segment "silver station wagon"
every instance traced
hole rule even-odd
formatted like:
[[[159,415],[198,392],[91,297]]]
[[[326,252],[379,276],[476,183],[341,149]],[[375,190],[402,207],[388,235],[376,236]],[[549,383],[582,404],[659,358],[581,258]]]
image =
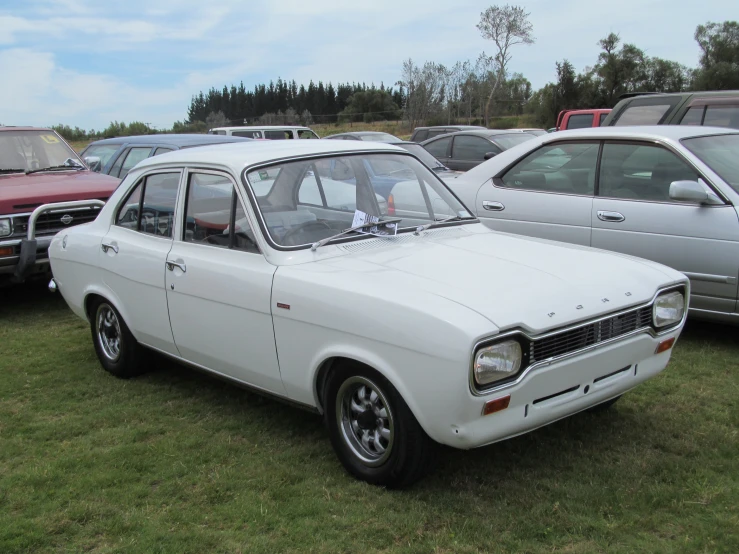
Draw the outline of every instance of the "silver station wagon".
[[[629,254],[663,263],[687,275],[691,282],[690,314],[694,316],[719,321],[739,323],[737,304],[739,263],[739,132],[723,128],[688,126],[595,127],[538,137],[501,154],[455,179],[446,179],[447,183],[488,227],[501,231],[574,243]]]

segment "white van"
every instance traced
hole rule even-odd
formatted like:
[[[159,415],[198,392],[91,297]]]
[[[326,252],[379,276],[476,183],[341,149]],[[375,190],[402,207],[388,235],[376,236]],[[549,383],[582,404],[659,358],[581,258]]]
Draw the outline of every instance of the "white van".
[[[289,139],[319,139],[320,137],[308,127],[296,126],[235,126],[231,127],[219,127],[210,129],[207,134],[222,135],[227,135],[257,139],[268,139],[272,140]]]

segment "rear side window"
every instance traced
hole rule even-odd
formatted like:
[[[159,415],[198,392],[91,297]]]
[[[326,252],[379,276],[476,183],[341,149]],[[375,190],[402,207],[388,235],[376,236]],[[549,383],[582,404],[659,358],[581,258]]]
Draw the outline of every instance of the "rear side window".
[[[180,177],[180,172],[174,173],[161,173],[148,176],[137,184],[120,207],[116,219],[116,225],[148,234],[164,237],[171,238],[173,229],[175,204]]]
[[[166,152],[171,152],[175,149],[164,147],[160,147],[156,149],[153,155],[155,156],[161,154],[168,153]]]
[[[437,158],[443,158],[447,157],[447,153],[449,145],[451,141],[451,137],[449,137],[436,140],[423,146],[430,153]]]
[[[273,130],[265,130],[264,133],[266,139],[274,140],[289,139],[293,139],[291,131]]]
[[[447,134],[452,131],[445,129],[434,129],[436,130],[432,130],[428,131],[428,138],[431,138],[445,134]]]
[[[704,106],[694,106],[689,109],[685,114],[680,122],[680,125],[702,125],[703,116],[705,108]]]
[[[601,113],[599,116],[598,126],[602,126],[603,122],[608,115],[608,113]]]
[[[412,141],[416,142],[420,142],[425,140],[429,138],[429,134],[428,130],[420,130],[422,131],[418,131],[412,136]]]
[[[212,130],[208,132],[208,134],[219,135],[225,135],[227,134],[226,131],[222,130]]]
[[[251,138],[262,138],[261,136],[261,132],[259,131],[251,130],[247,131],[241,130],[243,131],[234,131],[232,132],[232,136]]]
[[[569,194],[588,195],[593,195],[599,146],[599,142],[579,142],[550,145],[545,146],[531,153],[505,173],[502,178],[495,182],[500,186],[521,189]]]
[[[672,106],[671,104],[656,104],[652,105],[640,105],[627,107],[623,113],[619,117],[614,126],[645,125],[652,125],[659,124]]]
[[[593,120],[593,114],[577,114],[569,116],[567,123],[566,130],[575,129],[588,128],[592,126]]]
[[[739,104],[735,105],[717,105],[713,106],[709,105],[706,110],[703,125],[708,126],[725,127],[730,128],[739,129]]]

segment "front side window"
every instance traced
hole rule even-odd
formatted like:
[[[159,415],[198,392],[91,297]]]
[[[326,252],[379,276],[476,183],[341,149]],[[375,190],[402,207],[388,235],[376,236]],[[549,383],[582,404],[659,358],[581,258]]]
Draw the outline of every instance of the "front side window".
[[[154,156],[169,152],[172,152],[174,149],[166,147],[158,147],[153,154]]]
[[[443,158],[447,157],[448,148],[451,142],[452,138],[450,137],[446,137],[434,141],[424,145],[424,148],[436,158]]]
[[[669,195],[670,184],[675,181],[684,180],[698,181],[699,176],[695,170],[673,153],[665,148],[653,145],[629,143],[606,143],[603,149],[599,180],[599,196],[615,198],[654,201],[671,201]]]
[[[544,146],[529,154],[510,169],[496,182],[499,186],[538,191],[585,195],[593,195],[599,147],[599,142],[579,142],[575,143],[561,143]]]
[[[575,129],[588,128],[592,126],[593,118],[593,114],[577,114],[569,116],[566,128],[567,130]]]
[[[112,175],[117,176],[122,179],[124,179],[130,170],[137,164],[147,158],[148,158],[151,151],[151,147],[138,147],[134,148],[131,148],[125,156],[124,160],[117,175],[111,171]],[[120,161],[120,157],[116,164]]]
[[[122,204],[117,213],[115,224],[127,228],[144,233],[158,236],[171,238],[173,231],[175,206],[180,177],[180,172],[150,174],[139,181]]]
[[[739,104],[735,105],[716,105],[707,107],[703,124],[706,126],[723,127],[739,129]]]
[[[708,166],[736,191],[739,192],[739,133],[683,139],[682,144],[692,152],[704,163]]]
[[[230,179],[224,175],[200,173],[190,173],[188,181],[188,188],[185,211],[186,217],[183,229],[183,241],[257,253],[259,249],[243,208]]]
[[[535,135],[527,133],[516,133],[510,134],[494,135],[490,136],[490,140],[499,146],[503,150],[509,149],[519,144],[526,142],[535,138]]]
[[[92,171],[99,172],[101,171],[112,157],[120,148],[120,144],[102,144],[88,147],[84,152],[84,160]]]
[[[456,160],[483,161],[486,153],[491,152],[499,153],[500,149],[494,146],[487,140],[479,137],[471,136],[458,136],[454,137],[452,158]]]
[[[297,132],[299,140],[300,139],[318,139],[319,137],[312,131],[308,129],[299,129]]]
[[[644,125],[654,125],[659,124],[665,115],[672,106],[672,104],[654,104],[652,105],[640,105],[627,107],[623,113],[618,118],[615,124],[617,126]]]
[[[351,226],[358,211],[382,219],[400,217],[399,232],[447,217],[475,221],[462,205],[428,168],[410,155],[377,153],[346,156],[335,156],[287,162],[250,172],[246,177],[254,195],[268,234],[277,245],[286,247],[305,246],[334,235]],[[347,236],[362,235],[354,231]]]

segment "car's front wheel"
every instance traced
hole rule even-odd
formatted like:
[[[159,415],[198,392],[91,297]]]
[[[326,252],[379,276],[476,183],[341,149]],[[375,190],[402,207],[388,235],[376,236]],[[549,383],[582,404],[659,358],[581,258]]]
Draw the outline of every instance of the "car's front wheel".
[[[423,476],[433,461],[436,445],[425,433],[403,399],[391,383],[378,373],[364,366],[357,365],[336,370],[329,376],[326,386],[325,416],[332,444],[341,462],[348,471],[358,478],[373,484],[391,487],[403,487],[411,484]]]
[[[106,371],[120,378],[130,378],[141,374],[146,370],[144,349],[138,343],[117,310],[107,301],[101,298],[95,300],[90,310],[90,319],[92,336],[95,350],[101,364]]]

